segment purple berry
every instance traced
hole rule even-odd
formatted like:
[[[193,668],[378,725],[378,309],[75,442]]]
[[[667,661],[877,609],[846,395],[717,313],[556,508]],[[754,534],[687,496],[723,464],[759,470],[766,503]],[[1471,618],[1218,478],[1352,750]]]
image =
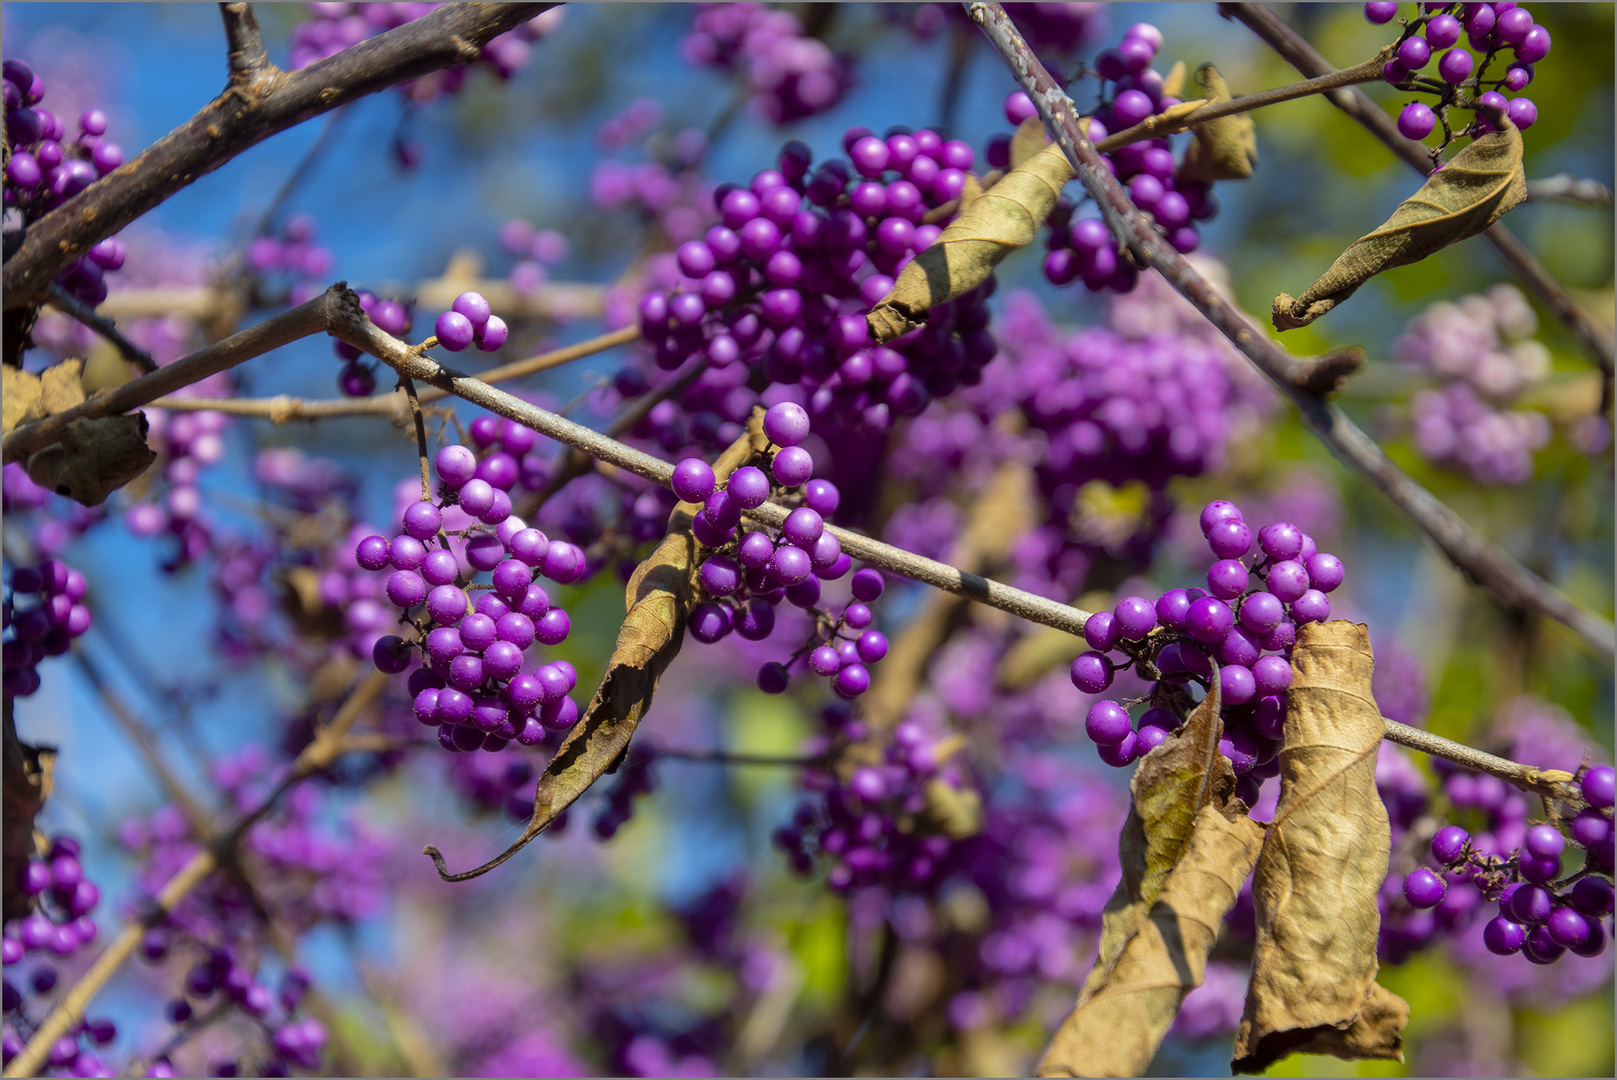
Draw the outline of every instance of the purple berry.
[[[1241,558],[1250,550],[1253,540],[1253,535],[1249,526],[1237,519],[1227,519],[1216,522],[1207,532],[1206,537],[1213,553],[1217,558],[1232,560]]]
[[[715,491],[715,478],[711,467],[701,459],[692,457],[681,460],[675,467],[671,480],[671,485],[674,492],[682,501],[695,503],[705,501]]]
[[[1485,947],[1492,953],[1503,956],[1513,955],[1522,949],[1526,942],[1527,932],[1525,927],[1501,915],[1489,921],[1484,928],[1483,936]]]
[[[1431,47],[1424,38],[1416,36],[1406,39],[1399,47],[1396,54],[1399,63],[1412,72],[1420,70],[1429,62],[1431,55]]]
[[[800,486],[810,478],[814,465],[811,455],[800,446],[787,446],[776,453],[771,469],[774,479],[785,487],[792,488]]]
[[[1364,5],[1364,16],[1372,24],[1381,25],[1390,22],[1397,14],[1398,4],[1389,0],[1374,0]]]
[[[1221,521],[1232,520],[1239,522],[1243,520],[1240,510],[1234,503],[1223,500],[1217,500],[1206,505],[1200,515],[1199,521],[1204,537],[1210,537],[1213,526]]]
[[[1439,59],[1437,71],[1440,77],[1447,83],[1458,84],[1470,77],[1474,66],[1474,60],[1470,53],[1461,47],[1447,50]]]
[[[1600,810],[1591,807],[1580,812],[1571,823],[1572,838],[1583,847],[1592,849],[1605,842],[1612,834],[1612,822],[1602,814]]]
[[[1429,106],[1421,102],[1413,102],[1406,106],[1400,114],[1398,121],[1398,131],[1407,138],[1414,140],[1423,140],[1432,132],[1436,125],[1436,115]]]
[[[1589,768],[1580,783],[1584,797],[1593,808],[1610,809],[1617,798],[1617,771],[1608,766]]]
[[[1297,623],[1326,621],[1330,615],[1330,602],[1323,592],[1316,589],[1308,589],[1291,604],[1291,613],[1293,620]]]
[[[1111,612],[1100,612],[1090,615],[1084,626],[1085,641],[1094,649],[1102,651],[1109,650],[1115,643],[1118,637],[1115,625],[1115,619]],[[1160,613],[1161,602],[1159,601],[1158,608]]]
[[[1250,576],[1246,567],[1234,558],[1226,558],[1214,563],[1209,569],[1206,576],[1209,591],[1216,597],[1223,600],[1231,600],[1243,594],[1249,583]]]
[[[1440,862],[1446,865],[1458,860],[1470,838],[1466,830],[1458,826],[1450,825],[1438,830],[1431,841],[1431,849],[1434,857]]]
[[[1443,898],[1445,889],[1443,880],[1426,867],[1418,867],[1406,877],[1403,887],[1404,898],[1416,909],[1424,909],[1435,907]]]
[[[1138,596],[1125,598],[1118,603],[1113,613],[1114,618],[1113,625],[1119,637],[1126,640],[1136,640],[1144,638],[1156,625],[1156,613],[1154,603]]]
[[[735,471],[728,480],[725,488],[740,507],[744,509],[753,509],[763,504],[768,498],[770,487],[769,479],[762,470],[752,466],[745,466]]]
[[[1081,654],[1075,659],[1071,667],[1071,680],[1074,686],[1085,693],[1096,694],[1102,693],[1110,687],[1113,679],[1113,668],[1109,659],[1103,653],[1092,651]]]
[[[1222,642],[1234,625],[1234,617],[1229,606],[1222,601],[1213,597],[1203,597],[1192,602],[1186,617],[1186,631],[1199,641],[1210,644]]]
[[[1086,734],[1099,745],[1106,746],[1116,745],[1132,734],[1131,723],[1127,712],[1116,701],[1102,700],[1092,705],[1088,711],[1085,723]]]
[[[448,311],[439,316],[435,324],[435,334],[442,346],[452,352],[460,352],[472,344],[475,336],[475,328],[466,316],[456,311]]]
[[[1526,130],[1533,125],[1538,117],[1538,111],[1534,102],[1526,98],[1517,98],[1510,102],[1506,109],[1506,113],[1511,123],[1521,130]]]

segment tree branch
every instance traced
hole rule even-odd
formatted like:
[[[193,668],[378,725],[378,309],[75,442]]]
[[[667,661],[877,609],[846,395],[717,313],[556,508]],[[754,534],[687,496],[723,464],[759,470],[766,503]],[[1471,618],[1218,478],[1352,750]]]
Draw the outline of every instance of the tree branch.
[[[77,321],[89,327],[112,343],[126,359],[140,367],[142,371],[149,374],[157,370],[157,364],[150,355],[127,339],[111,320],[102,316],[53,281],[49,290],[50,303]]]
[[[1614,350],[1612,339],[1602,330],[1507,227],[1499,221],[1483,234],[1521,282],[1570,329],[1604,373],[1609,384],[1613,376]],[[1267,5],[1260,3],[1221,3],[1220,10],[1244,23],[1302,74],[1310,76],[1324,75],[1336,70],[1311,44],[1276,15]],[[1432,164],[1424,146],[1404,138],[1398,131],[1393,117],[1355,86],[1326,93],[1326,99],[1353,118],[1422,176],[1429,174]]]
[[[245,87],[278,70],[270,63],[251,3],[220,3],[219,8],[226,36],[231,85],[238,87]]]
[[[365,319],[355,298],[344,306],[332,331],[337,337],[383,360],[398,372],[452,394],[493,413],[515,421],[571,447],[662,486],[669,486],[673,465],[515,397],[421,355]],[[1077,636],[1081,635],[1088,612],[969,573],[837,527],[826,526],[850,556],[875,566]],[[752,518],[772,527],[783,525],[789,509],[768,503],[746,513]]]
[[[1528,181],[1526,202],[1537,202],[1557,200],[1578,203],[1594,207],[1609,208],[1613,205],[1613,194],[1612,189],[1592,179],[1581,179],[1565,173],[1561,173],[1544,179]]]
[[[114,389],[99,392],[78,406],[14,429],[0,440],[0,455],[8,464],[58,440],[67,424],[75,419],[94,418],[130,411],[181,388],[298,339],[327,330],[330,317],[329,308],[346,297],[354,298],[341,282],[317,298],[213,344],[175,362]]]
[[[232,85],[189,120],[135,158],[32,224],[19,250],[6,262],[2,279],[5,310],[35,305],[54,274],[97,242],[113,234],[201,176],[220,167],[246,149],[291,126],[389,86],[438,70],[474,62],[483,44],[554,5],[545,3],[447,4],[429,15],[356,44],[332,57],[295,72],[275,72],[247,86]]]
[[[134,951],[148,928],[161,922],[191,891],[230,858],[243,835],[278,803],[282,796],[305,777],[329,767],[346,749],[345,740],[348,730],[388,683],[388,677],[374,670],[354,690],[335,715],[294,761],[287,775],[261,803],[220,832],[164,885],[143,917],[127,925],[71,989],[66,992],[23,1049],[6,1067],[4,1077],[34,1076],[44,1065],[54,1043],[80,1022],[91,999]]]
[[[1222,296],[1163,238],[1133,204],[1080,129],[1075,106],[1034,55],[999,4],[974,2],[967,8],[1001,54],[1022,88],[1030,95],[1054,138],[1061,144],[1078,177],[1099,206],[1110,229],[1142,264],[1154,268],[1290,398],[1304,419],[1339,460],[1357,470],[1425,532],[1459,569],[1490,592],[1504,607],[1549,616],[1572,628],[1607,662],[1617,659],[1617,632],[1610,621],[1581,608],[1484,537],[1401,470],[1340,409],[1309,390],[1298,374],[1309,367],[1268,337]]]

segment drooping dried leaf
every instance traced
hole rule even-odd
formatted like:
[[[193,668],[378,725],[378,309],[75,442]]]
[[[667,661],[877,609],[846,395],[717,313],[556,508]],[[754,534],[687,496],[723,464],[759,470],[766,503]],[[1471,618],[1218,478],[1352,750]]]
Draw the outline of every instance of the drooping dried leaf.
[[[76,358],[69,358],[42,371],[40,376],[42,397],[41,406],[46,415],[64,411],[82,403],[86,399],[82,383],[83,361]]]
[[[1193,139],[1178,170],[1178,180],[1209,182],[1219,180],[1244,179],[1250,177],[1257,163],[1257,151],[1254,122],[1247,114],[1236,114],[1208,121],[1193,128]],[[1214,65],[1207,63],[1198,68],[1196,79],[1205,96],[1205,104],[1218,104],[1231,100],[1231,93],[1227,83]]]
[[[0,415],[3,419],[3,430],[7,433],[21,424],[43,416],[42,401],[42,385],[39,376],[9,365],[0,366],[0,379],[4,380],[0,388]]]
[[[1257,864],[1253,891],[1257,930],[1252,977],[1231,1067],[1238,1072],[1260,1072],[1285,1054],[1301,1049],[1349,1058],[1375,1057],[1402,1060],[1401,1033],[1408,1006],[1377,985],[1378,892],[1388,870],[1389,819],[1374,782],[1377,751],[1386,728],[1370,691],[1373,663],[1366,626],[1344,621],[1299,626],[1282,750],[1280,802]]]
[[[523,834],[505,852],[480,867],[458,874],[449,874],[436,847],[425,848],[444,880],[458,881],[476,877],[503,863],[540,833],[619,760],[628,748],[630,739],[649,708],[660,677],[681,649],[695,585],[698,546],[690,527],[699,505],[680,501],[670,515],[670,530],[651,555],[637,567],[626,588],[626,615],[603,678],[590,703],[539,778],[533,813]],[[721,481],[766,448],[761,409],[755,409],[746,432],[713,463],[714,473]]]
[[[63,427],[61,440],[35,452],[27,461],[27,472],[36,483],[59,494],[68,496],[86,506],[98,506],[109,494],[138,477],[156,460],[156,455],[146,443],[148,422],[143,412],[74,420]]]
[[[1098,985],[1084,997],[1058,1029],[1037,1068],[1038,1076],[1139,1076],[1155,1054],[1187,994],[1204,980],[1207,955],[1255,860],[1263,840],[1264,828],[1238,811],[1232,818],[1210,803],[1197,812],[1189,841],[1146,918]]]
[[[1521,132],[1507,123],[1504,129],[1476,139],[1438,171],[1430,175],[1419,191],[1403,202],[1384,225],[1350,245],[1318,281],[1297,300],[1284,292],[1275,298],[1272,318],[1276,328],[1283,331],[1307,325],[1350,297],[1367,280],[1380,272],[1419,261],[1447,246],[1484,231],[1524,199],[1526,192]]]
[[[928,310],[966,293],[987,279],[997,264],[1011,251],[1032,243],[1065,184],[1075,175],[1059,145],[1052,142],[968,204],[933,244],[919,253],[901,272],[892,290],[866,318],[877,341],[887,342],[924,323]]]
[[[1048,146],[1051,141],[1041,119],[1035,116],[1021,123],[1013,134],[1009,149],[1009,166],[1014,170]]]
[[[1209,691],[1178,733],[1141,759],[1131,779],[1132,805],[1118,843],[1123,876],[1104,912],[1099,956],[1079,996],[1080,1006],[1101,986],[1129,940],[1140,927],[1191,837],[1197,813],[1206,805],[1223,808],[1231,798],[1235,781],[1232,766],[1217,750],[1222,731],[1218,674],[1215,661]]]
[[[1177,60],[1164,77],[1161,92],[1163,96],[1181,97],[1184,86],[1187,70],[1184,60]]]

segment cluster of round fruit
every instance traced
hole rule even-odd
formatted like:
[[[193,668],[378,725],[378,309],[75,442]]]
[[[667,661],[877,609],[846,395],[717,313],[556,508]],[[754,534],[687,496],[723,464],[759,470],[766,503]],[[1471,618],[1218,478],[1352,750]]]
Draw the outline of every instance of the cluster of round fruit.
[[[1074,660],[1070,678],[1084,693],[1099,694],[1110,688],[1115,671],[1132,666],[1159,679],[1151,695],[1154,705],[1141,716],[1137,732],[1123,704],[1108,700],[1097,701],[1087,713],[1086,730],[1107,763],[1121,768],[1164,742],[1181,723],[1171,704],[1171,688],[1191,680],[1206,683],[1212,676],[1211,658],[1216,658],[1225,732],[1221,749],[1241,779],[1253,772],[1253,784],[1273,772],[1292,674],[1288,657],[1299,623],[1329,619],[1330,602],[1326,594],[1340,586],[1346,573],[1338,557],[1319,551],[1312,538],[1290,522],[1275,522],[1253,532],[1234,503],[1220,500],[1208,504],[1199,515],[1202,531],[1216,560],[1206,573],[1207,588],[1172,589],[1153,602],[1141,597],[1125,597],[1113,611],[1091,615],[1083,630],[1092,650]],[[1127,657],[1120,665],[1108,653],[1120,649]]]
[[[51,558],[37,567],[20,567],[12,572],[9,592],[0,608],[4,629],[10,632],[0,649],[0,664],[4,664],[0,682],[6,697],[32,695],[40,686],[37,664],[45,658],[65,654],[72,640],[86,632],[92,622],[90,612],[82,602],[88,588],[82,574]],[[25,597],[32,597],[30,606],[19,608],[18,601]]]
[[[839,579],[852,564],[824,520],[837,509],[841,495],[830,481],[811,479],[814,459],[801,445],[811,429],[808,414],[798,403],[782,402],[766,411],[762,431],[775,448],[768,473],[752,465],[737,469],[720,488],[710,467],[698,458],[687,458],[676,465],[671,487],[681,500],[704,505],[691,524],[694,536],[706,548],[715,549],[703,561],[697,576],[707,599],[694,606],[687,621],[693,637],[705,644],[715,643],[734,631],[747,640],[764,640],[774,631],[776,606],[783,600],[818,614],[815,637],[786,663],[764,663],[758,674],[758,687],[769,693],[783,693],[790,681],[789,666],[806,655],[809,670],[831,679],[834,692],[847,699],[859,696],[871,685],[868,665],[883,659],[889,646],[884,635],[870,627],[874,617],[867,605],[879,597],[884,586],[880,572],[865,567],[852,576],[853,599],[836,618],[817,610],[823,581]],[[742,514],[769,501],[773,490],[782,501],[790,497],[801,488],[801,504],[790,512],[776,537],[769,529],[740,530]]]
[[[456,444],[440,449],[433,462],[440,481],[439,501],[420,500],[405,508],[400,535],[365,537],[356,547],[355,560],[362,569],[378,571],[392,567],[384,592],[418,634],[408,643],[395,634],[380,638],[373,651],[374,663],[383,672],[400,673],[411,667],[418,647],[426,662],[409,676],[416,714],[423,724],[437,725],[440,744],[453,751],[504,749],[510,741],[536,746],[549,730],[566,730],[578,719],[578,707],[568,695],[576,685],[577,673],[567,661],[555,660],[528,671],[526,652],[532,645],[559,645],[570,632],[570,619],[536,580],[541,574],[561,584],[579,580],[586,571],[584,553],[566,541],[554,541],[513,515],[508,492],[518,478],[513,455],[499,451],[480,458],[470,447]],[[489,429],[503,434],[499,421],[483,416],[478,441],[492,447]],[[490,583],[471,585],[471,577],[489,571]]]
[[[1421,15],[1407,23],[1394,58],[1384,65],[1383,78],[1401,89],[1438,94],[1439,111],[1422,102],[1411,102],[1399,113],[1398,128],[1406,138],[1422,140],[1438,127],[1439,112],[1462,102],[1456,98],[1456,89],[1465,88],[1475,92],[1475,104],[1498,107],[1518,129],[1529,129],[1539,116],[1535,103],[1526,97],[1507,98],[1504,92],[1519,93],[1534,79],[1535,65],[1550,53],[1550,32],[1535,23],[1531,13],[1514,2],[1420,5]],[[1397,2],[1373,2],[1365,4],[1365,17],[1373,24],[1386,24],[1397,16]],[[1504,76],[1493,80],[1485,79],[1487,65],[1504,49],[1512,50]],[[1475,120],[1478,133],[1492,132],[1495,128],[1480,109]],[[1457,46],[1463,33],[1472,49],[1483,55],[1481,68],[1469,50]],[[1436,58],[1437,79],[1419,75]]]
[[[1454,824],[1439,829],[1431,841],[1431,852],[1443,871],[1415,867],[1404,880],[1403,895],[1412,907],[1423,911],[1443,902],[1449,885],[1467,881],[1499,904],[1499,914],[1484,927],[1484,945],[1498,956],[1522,952],[1534,964],[1552,964],[1568,951],[1587,958],[1602,954],[1609,934],[1602,920],[1613,912],[1613,806],[1617,775],[1611,767],[1586,768],[1581,777],[1581,790],[1589,805],[1567,824],[1572,840],[1585,851],[1583,868],[1563,878],[1563,857],[1568,845],[1565,833],[1550,823],[1527,827],[1521,847],[1502,855],[1492,850],[1496,845]]]
[[[347,342],[334,339],[333,346],[335,354],[346,363],[337,376],[339,388],[344,395],[352,397],[368,397],[376,388],[374,366],[361,362],[362,352]],[[368,290],[360,290],[357,295],[362,309],[373,324],[388,334],[402,338],[410,332],[413,321],[409,306],[398,301],[380,298]]]

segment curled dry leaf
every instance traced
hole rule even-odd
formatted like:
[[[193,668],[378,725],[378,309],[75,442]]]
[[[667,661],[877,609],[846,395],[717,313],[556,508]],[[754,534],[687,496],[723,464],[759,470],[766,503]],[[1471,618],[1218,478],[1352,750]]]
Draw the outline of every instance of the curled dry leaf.
[[[1061,1024],[1039,1064],[1038,1076],[1138,1076],[1153,1058],[1187,994],[1204,981],[1207,956],[1256,859],[1265,830],[1246,816],[1237,802],[1232,817],[1211,804],[1204,805],[1193,819],[1192,831],[1184,850],[1139,929],[1128,939],[1114,965]]]
[[[98,506],[109,494],[140,476],[157,458],[147,443],[148,420],[142,412],[128,414],[73,420],[62,429],[61,440],[32,454],[27,463],[27,474],[39,485],[88,506]]]
[[[1237,1072],[1259,1072],[1290,1052],[1328,1053],[1340,1057],[1402,1059],[1401,1032],[1409,1013],[1406,1003],[1377,984],[1378,893],[1388,870],[1389,819],[1374,782],[1377,752],[1386,728],[1370,692],[1373,661],[1365,625],[1342,621],[1299,626],[1282,750],[1280,802],[1257,863],[1254,887],[1256,930],[1252,977],[1231,1067]]]
[[[1283,293],[1275,298],[1272,317],[1275,328],[1283,331],[1307,325],[1350,297],[1368,279],[1386,270],[1417,262],[1449,245],[1484,231],[1525,198],[1526,190],[1521,133],[1507,122],[1502,130],[1476,139],[1430,177],[1418,192],[1403,202],[1384,225],[1350,245],[1325,273],[1299,299]]]
[[[82,383],[83,362],[74,357],[53,365],[36,375],[8,365],[3,369],[3,401],[0,406],[3,416],[3,430],[8,433],[17,426],[81,404],[86,399]]]
[[[872,334],[879,342],[887,342],[924,323],[928,310],[960,296],[986,281],[996,265],[1012,251],[1032,243],[1061,191],[1074,174],[1059,145],[1051,142],[968,204],[963,196],[961,213],[932,245],[917,254],[899,275],[891,292],[866,316]]]
[[[1190,839],[1198,812],[1207,805],[1224,807],[1232,797],[1235,782],[1232,765],[1217,751],[1222,732],[1218,675],[1215,666],[1207,695],[1192,713],[1178,734],[1145,756],[1136,767],[1130,783],[1132,804],[1118,842],[1123,875],[1105,910],[1098,958],[1078,998],[1080,1008],[1105,982],[1129,939],[1138,931]]]
[[[1178,181],[1209,182],[1219,180],[1244,179],[1250,177],[1257,163],[1257,151],[1254,122],[1248,114],[1235,114],[1208,121],[1193,128],[1193,139],[1178,170]],[[1214,65],[1207,63],[1198,68],[1196,79],[1206,98],[1196,106],[1228,102],[1232,96],[1225,80]]]
[[[55,748],[31,746],[21,742],[16,733],[11,712],[11,698],[6,698],[3,735],[3,784],[0,788],[3,826],[3,917],[7,920],[24,917],[32,908],[32,899],[21,889],[22,871],[28,860],[36,854],[34,822],[50,791],[52,768],[56,753]]]
[[[669,533],[633,574],[626,589],[626,614],[605,674],[586,711],[546,767],[538,782],[533,814],[523,834],[500,856],[472,870],[451,875],[438,848],[430,845],[424,849],[445,881],[461,881],[476,877],[500,865],[536,837],[627,752],[630,739],[649,708],[660,676],[680,650],[695,587],[698,545],[690,529],[700,505],[680,501],[670,515]],[[713,463],[715,476],[722,481],[768,446],[762,430],[763,410],[755,409],[746,432]]]

